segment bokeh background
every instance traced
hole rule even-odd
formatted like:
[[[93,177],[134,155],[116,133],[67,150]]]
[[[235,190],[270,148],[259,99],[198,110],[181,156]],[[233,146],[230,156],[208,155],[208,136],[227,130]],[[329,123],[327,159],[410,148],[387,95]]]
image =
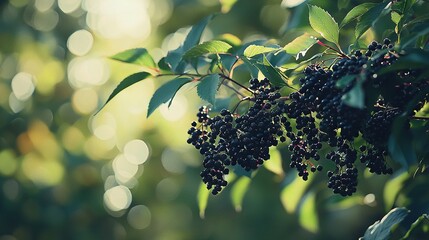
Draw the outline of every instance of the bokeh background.
[[[109,56],[129,48],[146,47],[157,61],[169,51],[179,46],[190,26],[209,14],[219,12],[226,1],[204,0],[4,0],[0,2],[0,240],[53,239],[152,239],[156,240],[201,239],[355,239],[363,234],[368,226],[384,215],[386,207],[383,200],[384,184],[390,177],[367,177],[361,181],[358,194],[354,197],[346,199],[335,196],[323,184],[315,183],[312,188],[318,192],[316,206],[301,206],[300,210],[287,208],[288,197],[305,187],[296,182],[290,193],[281,194],[284,185],[293,181],[294,172],[278,172],[261,169],[250,184],[240,212],[231,203],[228,187],[220,196],[210,197],[204,220],[200,217],[197,200],[201,157],[186,141],[189,125],[202,102],[190,88],[181,89],[170,108],[162,106],[147,120],[146,115],[148,102],[156,87],[163,83],[163,79],[147,79],[125,90],[95,115],[118,83],[140,68],[110,60]],[[245,41],[274,38],[286,42],[308,28],[306,6],[294,7],[292,1],[268,0],[237,1],[227,14],[217,17],[209,26],[203,37],[207,39],[230,32]],[[356,1],[311,1],[342,18]],[[306,220],[317,224],[317,228],[305,226]],[[287,151],[280,150],[281,157],[287,159]]]

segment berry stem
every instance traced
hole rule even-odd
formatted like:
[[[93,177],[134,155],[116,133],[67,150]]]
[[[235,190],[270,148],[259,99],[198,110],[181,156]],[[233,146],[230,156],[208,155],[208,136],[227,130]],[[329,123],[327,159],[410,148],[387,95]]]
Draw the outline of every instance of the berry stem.
[[[232,82],[233,83],[248,91],[253,94],[253,91],[251,90],[247,87],[236,81],[228,76],[224,74],[219,74],[221,77]]]
[[[345,58],[350,58],[340,50],[334,48],[324,43],[319,40],[318,39],[317,44],[319,44],[321,46],[325,47],[336,52],[341,56]]]

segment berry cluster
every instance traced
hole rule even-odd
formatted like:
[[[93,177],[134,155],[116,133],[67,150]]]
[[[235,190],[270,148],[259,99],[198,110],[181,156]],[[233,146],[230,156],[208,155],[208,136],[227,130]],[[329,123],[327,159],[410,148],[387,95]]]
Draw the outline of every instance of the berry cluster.
[[[238,165],[248,171],[256,169],[270,158],[269,148],[281,142],[289,142],[288,148],[291,152],[290,167],[297,169],[299,177],[307,181],[310,172],[322,171],[323,167],[319,162],[322,158],[333,162],[336,168],[328,172],[328,186],[333,192],[344,196],[351,195],[356,192],[358,172],[356,160],[360,160],[370,172],[378,174],[391,174],[392,170],[386,162],[388,138],[395,118],[406,110],[408,103],[416,92],[429,85],[425,82],[414,81],[412,72],[403,71],[380,75],[377,73],[382,69],[394,63],[399,57],[389,39],[385,39],[383,43],[372,42],[364,53],[359,49],[349,56],[342,56],[330,69],[317,64],[310,65],[304,69],[304,76],[300,80],[301,89],[282,98],[277,88],[272,86],[268,79],[261,80],[251,79],[249,90],[253,95],[241,100],[253,102],[246,114],[240,115],[225,109],[218,116],[210,117],[208,107],[201,107],[197,115],[198,123],[193,121],[188,142],[196,147],[204,157],[204,169],[201,173],[201,177],[213,194],[217,194],[227,183],[224,177],[229,173],[229,166]],[[356,86],[356,83],[366,89],[376,89],[380,93],[375,103],[365,98],[366,108],[360,109],[347,105],[343,100],[344,96]],[[325,145],[329,145],[332,150],[322,157],[319,150]],[[357,148],[355,139],[361,136],[367,143]],[[427,98],[415,105],[413,110],[420,110]],[[384,88],[390,89],[394,94],[384,94]]]

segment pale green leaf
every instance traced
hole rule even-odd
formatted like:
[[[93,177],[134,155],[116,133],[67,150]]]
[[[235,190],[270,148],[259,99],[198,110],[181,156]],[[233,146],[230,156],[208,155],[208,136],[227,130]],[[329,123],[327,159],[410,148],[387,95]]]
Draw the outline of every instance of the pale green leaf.
[[[237,1],[238,0],[219,0],[221,4],[221,11],[222,13],[226,13],[230,11],[233,6]]]
[[[170,102],[169,105],[170,105],[174,97],[177,92],[184,84],[188,83],[192,80],[188,78],[178,78],[171,80],[166,83],[156,90],[151,99],[149,103],[148,109],[147,116],[148,117],[152,114],[155,109],[159,107],[162,103]]]
[[[213,40],[211,41],[205,42],[194,47],[185,52],[184,56],[183,54],[183,59],[188,60],[194,58],[195,58],[208,54],[212,54],[227,53],[232,47],[231,45],[225,42],[218,40]]]
[[[280,152],[277,149],[273,148],[274,149],[270,149],[270,159],[265,162],[263,166],[268,170],[280,176],[282,176],[284,175],[284,171],[282,165],[282,160]]]
[[[405,170],[403,173],[397,174],[385,184],[384,189],[384,195],[383,193],[385,206],[386,207],[388,211],[393,206],[394,202],[406,179],[408,179],[409,175]]]
[[[134,64],[145,67],[152,68],[156,68],[156,65],[152,57],[145,48],[138,48],[134,49],[131,49],[118,53],[111,57],[111,59],[112,59],[128,63]]]
[[[365,108],[365,94],[364,90],[362,86],[362,82],[360,81],[358,81],[352,89],[346,93],[342,96],[342,101],[347,105],[356,108],[361,109]]]
[[[305,229],[313,233],[314,233],[318,232],[319,228],[319,223],[317,211],[316,206],[316,196],[314,192],[310,192],[304,197],[299,213],[299,221],[301,226]]]
[[[301,199],[310,183],[312,179],[311,175],[310,175],[308,180],[306,181],[298,177],[295,177],[292,182],[285,186],[282,190],[280,196],[282,204],[285,209],[288,213],[294,213]]]
[[[322,35],[325,39],[338,45],[339,37],[339,28],[337,23],[331,15],[323,9],[317,6],[312,5],[308,5],[309,9],[309,19],[311,27],[317,32]]]
[[[206,186],[203,182],[201,182],[197,195],[197,199],[199,211],[200,218],[204,218],[205,216],[205,211],[207,207],[209,197],[210,193]]]
[[[317,38],[307,33],[304,34],[298,37],[286,45],[285,44],[284,49],[288,54],[295,55],[297,59],[302,56],[303,57],[306,53],[318,40]]]
[[[247,177],[240,177],[235,183],[232,187],[231,192],[231,200],[234,207],[237,212],[240,212],[242,209],[242,204],[244,197],[245,193],[246,193],[251,181],[251,179]]]
[[[243,55],[250,58],[251,57],[261,54],[275,51],[279,49],[279,48],[268,47],[257,45],[252,45],[254,44],[250,45],[244,50],[244,54]]]

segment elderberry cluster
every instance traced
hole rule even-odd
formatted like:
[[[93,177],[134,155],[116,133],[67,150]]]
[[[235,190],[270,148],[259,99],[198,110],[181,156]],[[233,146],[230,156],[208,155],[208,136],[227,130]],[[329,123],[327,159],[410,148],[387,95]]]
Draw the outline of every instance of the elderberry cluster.
[[[300,80],[300,89],[283,98],[276,87],[272,86],[268,79],[259,80],[255,79],[250,80],[248,89],[253,95],[243,98],[240,102],[247,101],[251,103],[249,109],[241,115],[223,108],[217,116],[210,116],[210,108],[202,106],[197,115],[198,119],[188,131],[189,136],[188,143],[192,144],[204,157],[201,175],[203,181],[214,194],[218,194],[227,183],[225,177],[229,172],[230,166],[239,166],[247,171],[255,170],[270,158],[269,148],[281,142],[287,142],[290,153],[290,167],[296,169],[303,180],[307,180],[310,172],[322,171],[323,167],[319,162],[323,160],[330,160],[336,168],[328,171],[328,186],[335,193],[345,196],[351,195],[356,192],[358,173],[356,159],[373,173],[380,174],[391,174],[393,170],[388,166],[386,159],[388,155],[387,143],[395,118],[404,113],[414,95],[422,89],[428,87],[428,82],[414,81],[415,73],[410,71],[399,71],[386,74],[378,74],[380,70],[394,63],[399,57],[389,39],[385,39],[382,43],[372,42],[365,51],[358,50],[349,56],[343,56],[328,68],[318,64],[313,64],[306,67]],[[365,107],[359,108],[348,105],[344,99],[357,86],[366,89],[376,89],[381,94],[375,97],[376,101],[365,98]],[[415,111],[421,109],[429,97],[427,96],[413,107]],[[361,135],[366,144],[358,147],[355,139]],[[323,146],[329,146],[331,150],[322,157],[320,151]],[[390,92],[395,94],[383,94],[385,88]]]

